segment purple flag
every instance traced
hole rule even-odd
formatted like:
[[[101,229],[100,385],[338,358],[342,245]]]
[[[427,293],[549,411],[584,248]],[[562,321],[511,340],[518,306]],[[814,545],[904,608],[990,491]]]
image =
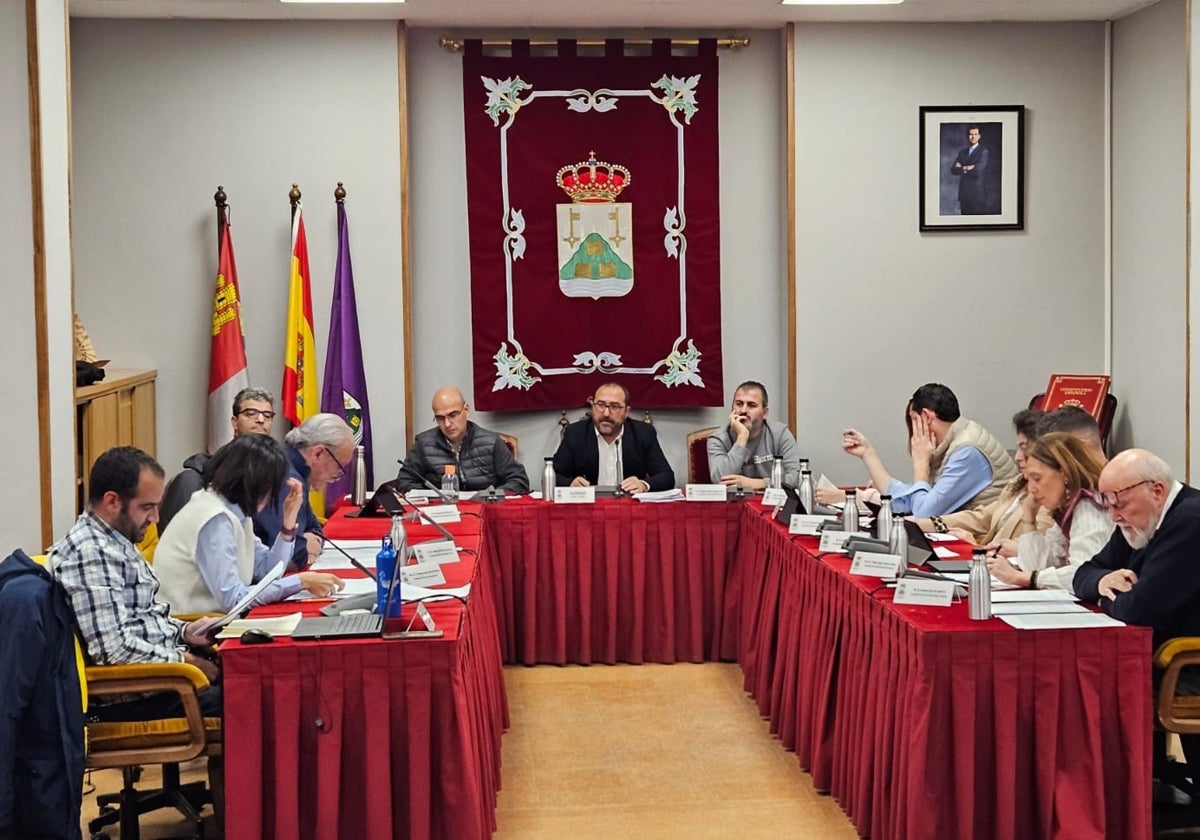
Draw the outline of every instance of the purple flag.
[[[356,306],[346,213],[343,201],[338,201],[338,247],[321,404],[321,411],[342,416],[354,432],[356,445],[364,446],[368,492],[374,486],[368,400]],[[353,464],[347,464],[345,475],[328,485],[325,496],[327,512],[331,513],[337,501],[353,490]]]

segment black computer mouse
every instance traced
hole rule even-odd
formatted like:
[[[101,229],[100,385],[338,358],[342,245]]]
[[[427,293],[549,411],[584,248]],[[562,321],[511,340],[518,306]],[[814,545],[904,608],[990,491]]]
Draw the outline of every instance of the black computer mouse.
[[[255,628],[251,628],[246,630],[240,635],[239,640],[242,644],[248,645],[269,643],[274,641],[274,636],[268,632]]]

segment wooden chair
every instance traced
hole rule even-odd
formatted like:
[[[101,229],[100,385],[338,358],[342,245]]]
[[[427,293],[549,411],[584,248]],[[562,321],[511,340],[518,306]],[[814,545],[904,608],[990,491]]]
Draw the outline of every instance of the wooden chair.
[[[1155,653],[1153,663],[1158,679],[1155,715],[1157,727],[1166,732],[1181,735],[1200,735],[1200,696],[1177,694],[1180,674],[1185,667],[1200,667],[1200,637],[1180,637],[1166,641]],[[1165,738],[1157,737],[1154,759],[1154,776],[1161,783],[1175,788],[1192,797],[1200,795],[1200,780],[1189,779],[1190,765],[1169,759],[1165,747]],[[1161,803],[1156,799],[1153,815],[1155,832],[1200,826],[1200,805],[1176,805],[1172,803]]]
[[[1117,399],[1110,391],[1105,396],[1097,422],[1100,431],[1102,447],[1107,451],[1109,437],[1118,403]],[[1029,408],[1041,411],[1045,393],[1037,393],[1030,401]]]
[[[720,427],[714,426],[693,431],[687,434],[686,447],[688,463],[688,483],[709,484],[712,480],[709,470],[707,451],[707,440]]]

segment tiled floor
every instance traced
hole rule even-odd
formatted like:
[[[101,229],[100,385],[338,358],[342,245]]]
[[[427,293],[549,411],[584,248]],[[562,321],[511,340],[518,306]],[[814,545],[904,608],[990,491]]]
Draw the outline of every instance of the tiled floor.
[[[834,800],[816,793],[793,755],[781,747],[742,690],[740,669],[734,664],[506,668],[512,725],[503,742],[503,787],[499,796],[497,840],[582,840],[626,834],[660,840],[718,838],[817,838],[821,840],[852,840],[858,836]],[[148,840],[190,836],[187,825],[166,810],[142,817],[142,837]],[[117,770],[92,775],[99,790],[115,790],[121,783]],[[201,760],[185,768],[184,781],[205,777]],[[93,795],[84,800],[84,820],[96,814]],[[206,820],[206,839],[220,836],[210,815]],[[147,768],[143,786],[153,787],[158,768]]]

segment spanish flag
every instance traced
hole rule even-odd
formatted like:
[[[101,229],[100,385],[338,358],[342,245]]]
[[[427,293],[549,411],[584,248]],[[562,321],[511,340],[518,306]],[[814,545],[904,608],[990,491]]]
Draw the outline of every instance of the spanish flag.
[[[306,238],[302,218],[301,205],[297,203],[292,225],[292,250],[284,376],[281,394],[281,411],[294,427],[319,411],[316,348],[314,339],[309,266]]]
[[[238,392],[249,385],[239,289],[230,231],[228,221],[223,221],[221,228],[219,263],[213,307],[208,410],[207,451],[211,453],[232,439],[233,432],[230,420],[233,401]]]

